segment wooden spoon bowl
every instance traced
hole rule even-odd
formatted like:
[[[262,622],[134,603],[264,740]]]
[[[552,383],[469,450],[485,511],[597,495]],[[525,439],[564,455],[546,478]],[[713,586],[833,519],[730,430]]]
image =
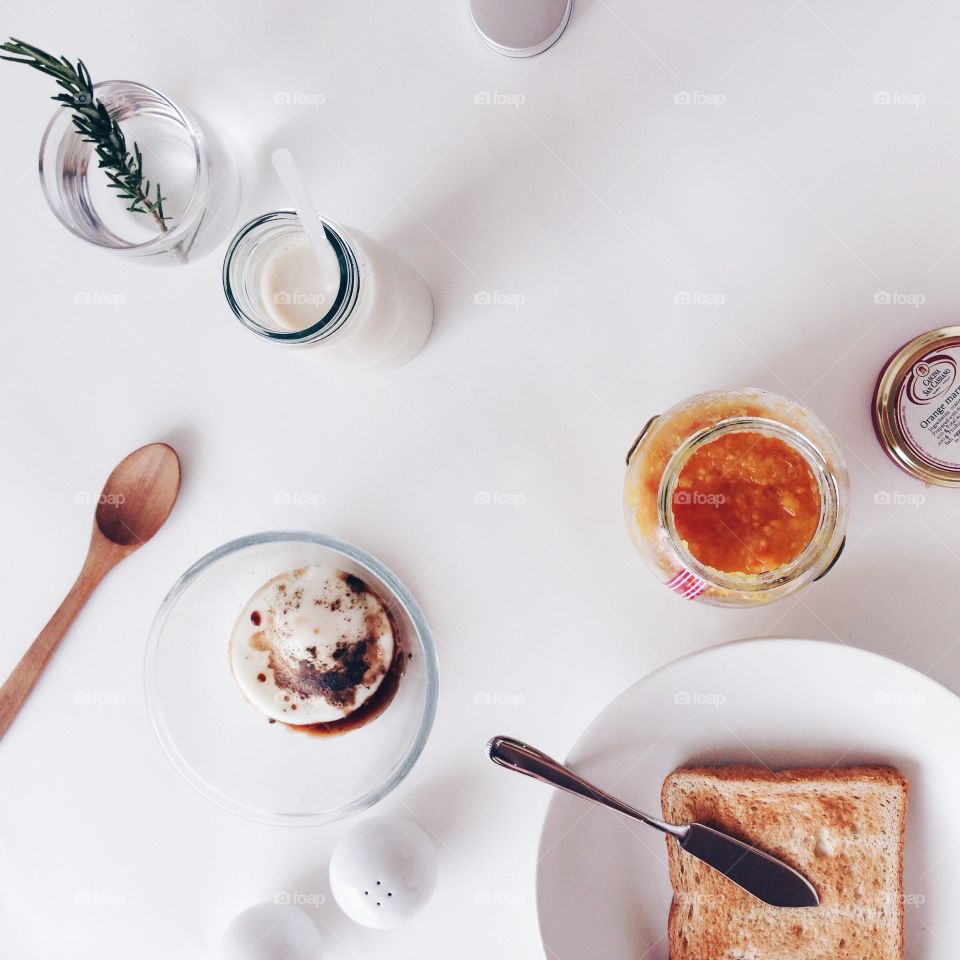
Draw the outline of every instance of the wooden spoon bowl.
[[[180,482],[180,465],[176,452],[164,443],[154,443],[140,448],[129,455],[114,468],[106,482],[96,508],[94,533],[98,531],[107,540],[119,546],[134,549],[154,536],[168,517],[178,494]]]

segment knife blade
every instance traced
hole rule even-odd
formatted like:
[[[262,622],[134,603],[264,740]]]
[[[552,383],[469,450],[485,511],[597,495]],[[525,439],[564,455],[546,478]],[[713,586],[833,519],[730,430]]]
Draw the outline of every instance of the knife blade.
[[[487,749],[489,758],[499,765],[613,810],[670,835],[683,850],[724,875],[754,897],[773,906],[794,908],[819,906],[819,899],[815,889],[801,874],[775,857],[715,829],[699,823],[680,825],[669,824],[639,811],[606,793],[574,772],[537,749],[511,737],[497,736],[488,741]]]
[[[801,874],[771,855],[701,823],[691,823],[682,838],[675,838],[683,850],[720,872],[751,895],[773,906],[791,908],[819,906],[819,899],[815,889]]]

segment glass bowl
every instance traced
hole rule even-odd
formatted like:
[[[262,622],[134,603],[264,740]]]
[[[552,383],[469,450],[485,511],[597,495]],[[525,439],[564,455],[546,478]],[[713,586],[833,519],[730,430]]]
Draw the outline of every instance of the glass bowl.
[[[391,571],[365,551],[333,538],[308,532],[266,532],[233,540],[201,558],[180,577],[160,606],[151,629],[146,654],[144,678],[147,707],[156,733],[171,762],[194,788],[221,807],[249,819],[270,824],[313,826],[356,814],[379,802],[405,778],[422,752],[434,721],[438,695],[437,655],[425,618],[411,594]],[[338,736],[316,736],[280,723],[271,723],[244,696],[232,675],[228,643],[237,615],[257,589],[277,574],[310,564],[331,564],[364,580],[389,609],[407,661],[395,695],[383,713],[361,726]]]

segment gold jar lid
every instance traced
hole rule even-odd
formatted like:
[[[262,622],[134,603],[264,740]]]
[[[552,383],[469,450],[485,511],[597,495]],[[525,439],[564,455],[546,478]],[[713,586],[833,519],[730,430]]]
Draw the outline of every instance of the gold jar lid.
[[[888,360],[879,376],[873,397],[872,416],[877,437],[889,457],[907,473],[925,482],[946,486],[960,486],[960,326],[947,326],[925,333],[908,342]]]

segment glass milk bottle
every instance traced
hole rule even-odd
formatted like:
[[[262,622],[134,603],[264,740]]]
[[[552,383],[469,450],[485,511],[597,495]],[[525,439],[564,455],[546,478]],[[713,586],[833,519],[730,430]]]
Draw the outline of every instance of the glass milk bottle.
[[[321,345],[333,355],[373,368],[390,369],[406,364],[420,351],[432,330],[433,300],[425,281],[410,265],[358,230],[322,221],[328,247],[317,252],[311,245],[295,211],[275,211],[252,220],[239,231],[226,254],[223,269],[224,291],[232,311],[249,330],[271,342],[294,345]]]

